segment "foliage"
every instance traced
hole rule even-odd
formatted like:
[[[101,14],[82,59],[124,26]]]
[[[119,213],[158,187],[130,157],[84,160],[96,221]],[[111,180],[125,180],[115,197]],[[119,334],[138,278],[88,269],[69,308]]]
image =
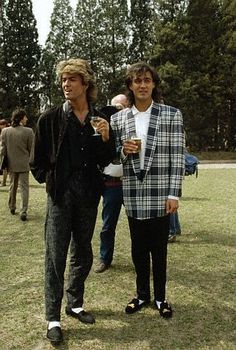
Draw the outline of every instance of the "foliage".
[[[150,61],[157,67],[162,80],[163,93],[165,101],[180,108],[184,115],[185,129],[192,149],[211,150],[235,149],[235,113],[232,109],[234,100],[230,91],[234,91],[235,79],[230,79],[227,73],[231,70],[230,65],[235,64],[233,58],[223,54],[224,46],[221,36],[225,32],[222,8],[217,0],[206,1],[200,0],[180,1],[167,1],[157,0],[155,6],[160,20],[156,24],[158,39],[154,55]]]
[[[73,32],[72,55],[75,57],[80,57],[89,61],[91,66],[94,71],[97,69],[98,63],[98,59],[100,56],[101,52],[101,32],[100,25],[102,20],[101,9],[99,5],[97,0],[82,0],[77,2],[75,13],[75,19],[74,23]]]
[[[1,36],[0,47],[0,110],[6,118],[10,115],[11,110],[19,104],[23,105],[36,116],[45,108],[62,102],[62,95],[55,78],[55,67],[58,60],[76,56],[87,59],[96,73],[99,90],[98,103],[99,107],[109,102],[114,95],[124,91],[123,83],[126,66],[140,60],[144,60],[155,66],[161,79],[161,86],[165,103],[180,108],[183,114],[186,132],[192,149],[204,151],[209,150],[235,151],[236,147],[236,63],[235,59],[236,49],[236,0],[130,0],[78,0],[75,13],[67,0],[55,0],[51,21],[51,26],[45,47],[40,48],[37,42],[37,32],[33,15],[31,1],[1,0],[0,32]],[[23,18],[24,26],[20,25]],[[42,56],[40,61],[40,50]]]
[[[220,122],[222,123],[225,130],[225,141],[227,148],[232,149],[235,147],[236,137],[236,68],[235,54],[236,56],[236,17],[232,14],[236,14],[236,0],[223,0],[222,13],[221,31],[219,40],[220,52],[221,58],[225,58],[220,62],[220,72],[222,81],[221,92],[225,104],[219,104],[222,112],[220,116]]]
[[[154,21],[155,18],[154,13],[154,4],[152,0],[131,0],[130,19],[129,23],[131,30],[131,42],[129,48],[129,56],[128,63],[131,64],[137,61],[147,59],[152,51],[153,46],[155,42]]]
[[[194,152],[194,155],[197,156],[201,163],[202,160],[208,161],[212,161],[221,163],[230,162],[235,162],[236,160],[236,152],[214,151],[216,152],[213,151],[209,152]],[[189,151],[191,152],[191,148]]]
[[[38,65],[40,57],[40,49],[37,41],[38,37],[36,26],[36,21],[32,11],[32,0],[8,0],[4,5],[3,9],[2,26],[3,42],[1,46],[1,51],[4,56],[1,62],[2,66],[1,87],[2,85],[2,107],[4,114],[9,115],[16,106],[24,107],[32,118],[39,109],[38,82],[39,84],[39,70]]]
[[[41,89],[43,104],[47,106],[51,106],[61,102],[62,98],[56,79],[56,67],[57,63],[61,60],[68,59],[71,55],[72,51],[73,29],[73,11],[68,0],[54,0],[54,6],[53,11],[51,17],[51,25],[50,30],[42,56],[41,65],[41,79],[42,85]]]
[[[103,104],[107,104],[107,99],[111,98],[118,93],[122,92],[123,77],[124,73],[123,71],[126,66],[127,61],[128,47],[128,29],[127,25],[128,21],[128,9],[126,0],[100,0],[101,16],[100,22],[97,23],[100,29],[100,42],[103,42],[102,48],[103,52],[100,56],[100,60],[98,62],[97,69],[98,83],[101,91],[100,95],[100,99],[103,100]]]

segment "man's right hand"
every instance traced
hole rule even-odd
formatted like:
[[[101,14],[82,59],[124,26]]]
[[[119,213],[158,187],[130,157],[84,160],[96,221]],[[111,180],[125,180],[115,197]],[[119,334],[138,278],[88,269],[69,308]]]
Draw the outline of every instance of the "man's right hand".
[[[135,140],[129,139],[130,140],[125,140],[123,143],[123,151],[125,155],[136,153],[138,152],[138,145],[137,145]]]

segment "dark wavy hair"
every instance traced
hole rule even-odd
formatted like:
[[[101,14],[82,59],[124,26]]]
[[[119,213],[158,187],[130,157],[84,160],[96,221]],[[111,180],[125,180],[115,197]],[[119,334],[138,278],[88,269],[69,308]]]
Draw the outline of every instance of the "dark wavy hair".
[[[152,98],[154,102],[158,102],[158,103],[162,101],[162,96],[160,88],[158,86],[160,83],[160,79],[155,68],[151,66],[145,62],[138,62],[129,66],[127,69],[125,79],[126,91],[126,95],[128,99],[130,107],[134,104],[135,100],[133,92],[130,90],[130,86],[134,78],[143,74],[149,71],[151,75],[155,86],[152,92]]]
[[[19,126],[21,121],[24,117],[25,115],[26,117],[26,114],[25,110],[20,108],[16,108],[12,113],[11,121],[11,125],[14,127]]]

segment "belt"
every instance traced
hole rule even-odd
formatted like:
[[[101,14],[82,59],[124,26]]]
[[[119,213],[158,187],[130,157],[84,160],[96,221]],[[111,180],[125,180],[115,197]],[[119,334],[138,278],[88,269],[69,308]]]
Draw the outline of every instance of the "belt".
[[[104,181],[107,182],[120,182],[122,181],[122,177],[111,177],[113,176],[103,174]]]

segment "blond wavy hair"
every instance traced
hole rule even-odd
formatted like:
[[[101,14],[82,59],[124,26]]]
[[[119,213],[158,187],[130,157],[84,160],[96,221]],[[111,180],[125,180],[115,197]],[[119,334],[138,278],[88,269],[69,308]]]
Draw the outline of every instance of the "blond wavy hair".
[[[87,96],[88,102],[95,102],[97,98],[97,89],[95,73],[94,73],[89,64],[86,60],[78,58],[70,58],[72,59],[64,60],[59,62],[56,68],[56,71],[57,77],[60,83],[61,83],[63,73],[76,74],[80,75],[82,79],[83,84],[88,86],[87,92]]]

